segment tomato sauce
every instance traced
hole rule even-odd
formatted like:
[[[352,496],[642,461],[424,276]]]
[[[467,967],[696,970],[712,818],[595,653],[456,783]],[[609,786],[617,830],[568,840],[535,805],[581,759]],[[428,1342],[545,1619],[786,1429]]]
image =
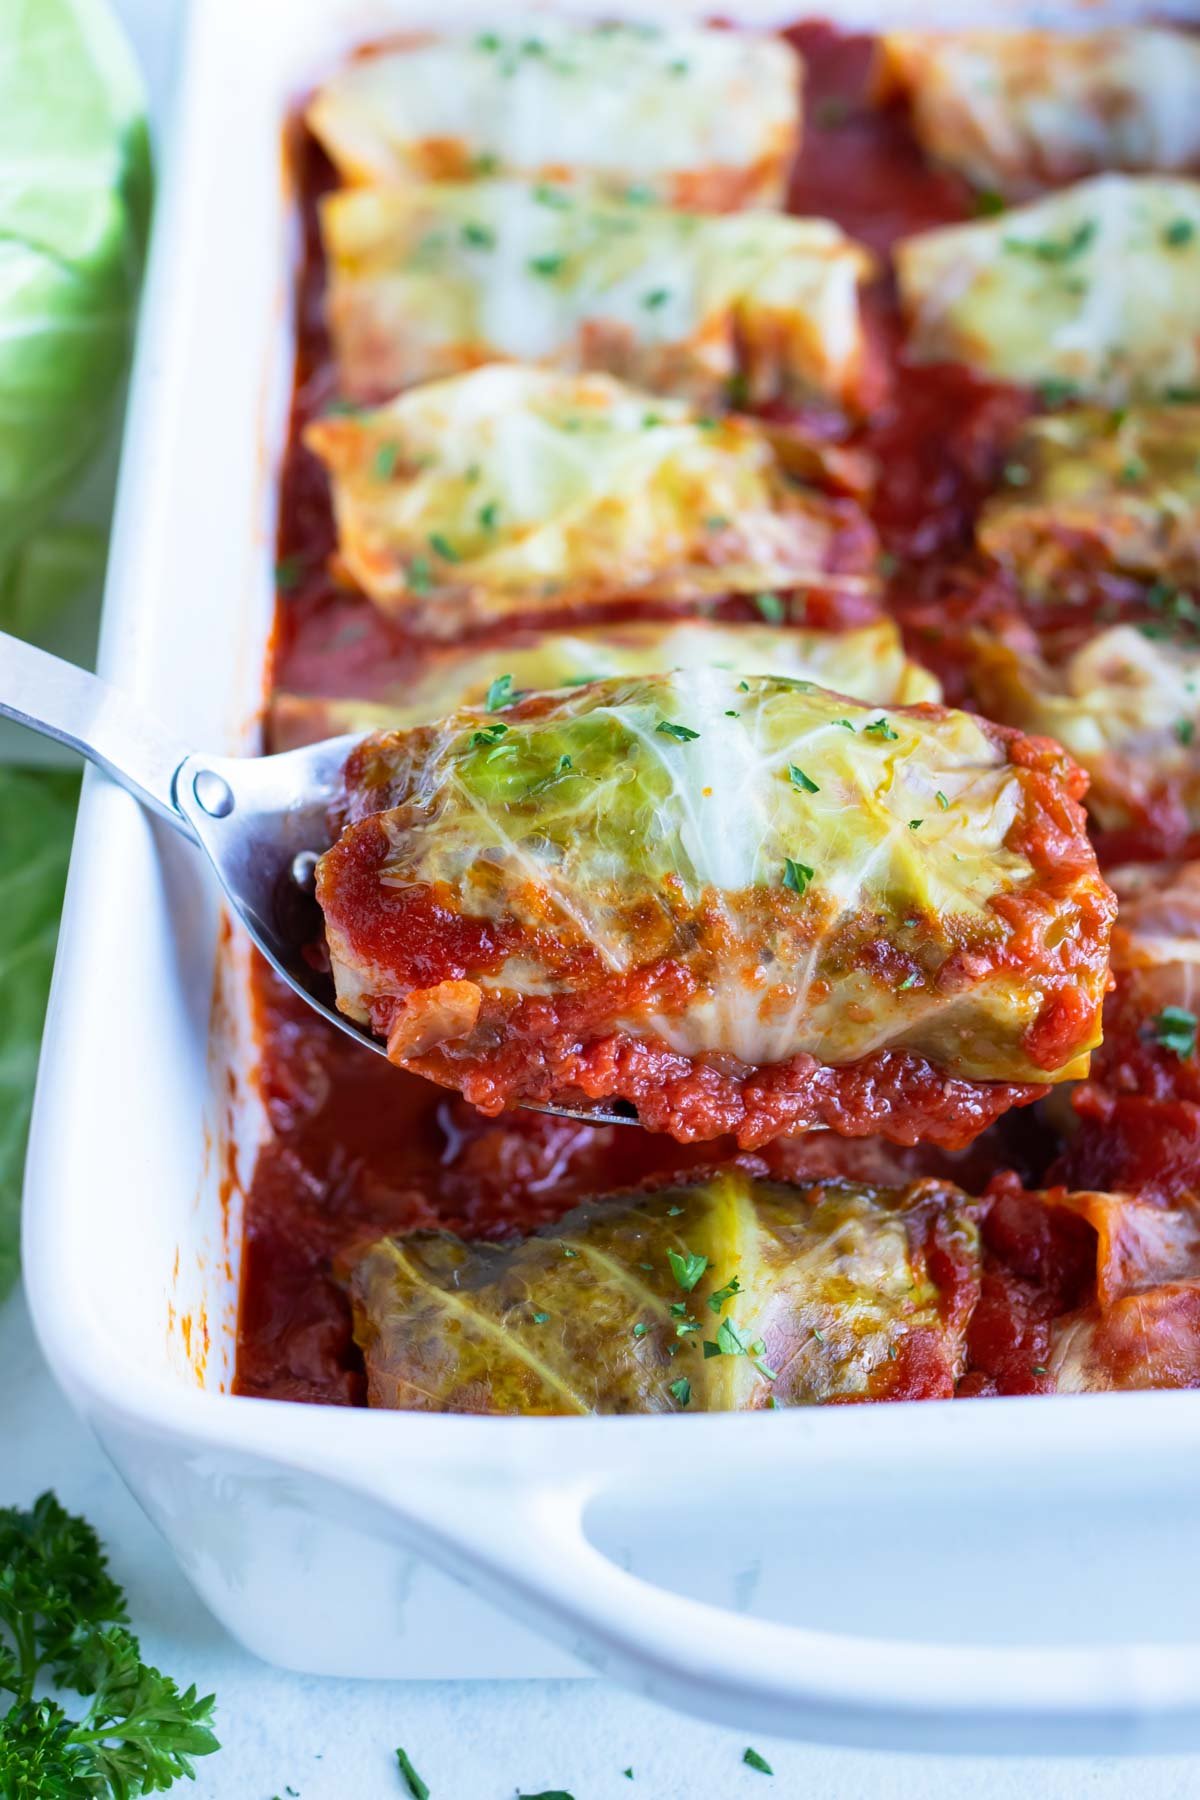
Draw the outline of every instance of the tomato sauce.
[[[504,1238],[551,1222],[584,1196],[737,1160],[758,1172],[802,1178],[842,1174],[887,1182],[928,1175],[957,1180],[977,1194],[1001,1170],[1017,1195],[991,1214],[982,1299],[971,1328],[975,1368],[966,1391],[1002,1392],[1036,1383],[1050,1315],[1079,1288],[1091,1229],[1068,1214],[1063,1243],[1040,1249],[1044,1220],[1020,1192],[1039,1183],[1070,1148],[1038,1109],[1009,1114],[962,1152],[819,1134],[740,1154],[731,1138],[688,1145],[625,1126],[595,1127],[527,1112],[484,1118],[457,1096],[392,1066],[327,1025],[260,965],[253,986],[262,1046],[262,1086],[273,1135],[260,1154],[248,1193],[236,1387],[244,1394],[345,1404],[366,1403],[362,1361],[352,1342],[348,1301],[331,1271],[337,1253],[367,1235],[440,1225],[465,1235]],[[947,366],[906,365],[894,290],[882,272],[866,297],[878,409],[850,444],[877,459],[880,476],[868,509],[886,556],[887,605],[903,626],[910,650],[942,679],[951,703],[970,697],[962,649],[964,633],[999,610],[1019,610],[1019,598],[971,550],[974,517],[1031,405],[1028,396]],[[323,316],[324,272],[316,205],[335,179],[321,150],[298,124],[292,133],[303,229],[294,402],[281,486],[277,619],[270,672],[277,690],[370,698],[418,669],[424,651],[329,570],[335,537],[325,472],[301,442],[302,427],[335,398],[335,380]],[[960,179],[925,162],[901,112],[871,105],[867,87],[873,40],[815,24],[791,32],[807,63],[804,145],[790,190],[791,210],[826,215],[881,254],[899,235],[972,216],[972,195]],[[845,428],[814,417],[805,426],[834,443]],[[837,614],[818,598],[809,622],[838,623]]]

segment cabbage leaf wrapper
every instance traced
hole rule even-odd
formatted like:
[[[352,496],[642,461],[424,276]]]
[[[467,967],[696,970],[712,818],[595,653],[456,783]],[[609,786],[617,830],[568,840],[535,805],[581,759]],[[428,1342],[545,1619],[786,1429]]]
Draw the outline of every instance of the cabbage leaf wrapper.
[[[850,1136],[881,1132],[898,1142],[965,1143],[1003,1109],[1084,1073],[1099,1031],[1113,898],[1099,876],[1079,803],[1086,778],[1057,746],[942,707],[874,708],[801,681],[701,669],[529,696],[510,706],[501,680],[489,709],[464,709],[433,725],[368,737],[351,755],[331,823],[339,838],[318,866],[317,887],[341,1009],[387,1038],[391,1060],[458,1090],[487,1114],[516,1103],[627,1099],[645,1124],[687,1141],[734,1133],[744,1148],[823,1124]]]
[[[870,606],[878,590],[875,533],[860,505],[807,481],[816,454],[765,422],[738,415],[708,417],[684,403],[597,373],[579,374],[496,362],[412,388],[375,410],[321,417],[305,428],[304,441],[330,470],[340,565],[379,609],[409,632],[444,639],[545,614],[568,617],[633,603],[695,610],[698,602],[805,589]]]
[[[928,1180],[895,1190],[840,1183],[808,1188],[760,1180],[735,1167],[689,1185],[587,1201],[551,1228],[512,1246],[465,1242],[447,1234],[423,1233],[376,1242],[348,1266],[356,1337],[365,1354],[370,1405],[396,1409],[526,1415],[708,1411],[951,1395],[962,1364],[965,1328],[979,1289],[978,1204],[953,1186]]]
[[[533,630],[506,634],[501,641],[429,646],[418,667],[383,683],[370,695],[310,695],[281,691],[271,698],[269,732],[272,749],[282,750],[353,732],[400,729],[433,721],[462,706],[483,706],[499,671],[510,676],[512,692],[576,688],[598,679],[713,667],[744,676],[767,673],[808,681],[885,706],[941,700],[941,685],[923,666],[907,657],[898,626],[885,616],[857,628],[842,630],[719,622],[714,620],[628,621],[558,633]]]

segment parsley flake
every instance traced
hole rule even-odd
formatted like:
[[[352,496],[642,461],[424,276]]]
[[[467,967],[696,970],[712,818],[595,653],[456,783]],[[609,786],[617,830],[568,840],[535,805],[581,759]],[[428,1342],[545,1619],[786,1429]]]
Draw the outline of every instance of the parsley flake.
[[[774,1772],[772,1766],[755,1750],[751,1747],[747,1747],[742,1758],[744,1764],[769,1776],[773,1776]]]
[[[1185,718],[1177,721],[1174,727],[1174,733],[1179,743],[1185,746],[1192,744],[1195,728],[1194,720]]]
[[[472,749],[495,744],[508,733],[509,727],[500,721],[477,729],[471,736],[468,747]]]
[[[814,794],[820,791],[819,785],[812,780],[807,774],[794,764],[789,764],[788,772],[791,783],[794,788],[805,793]]]
[[[537,256],[529,259],[528,266],[531,273],[546,278],[552,278],[561,272],[567,261],[566,255],[562,253],[552,253]]]
[[[690,742],[699,738],[700,733],[680,724],[665,720],[661,720],[655,728],[657,734],[667,736],[681,742]]]
[[[377,447],[372,459],[371,468],[374,478],[380,481],[388,481],[393,476],[400,451],[399,445],[393,441],[387,441]]]
[[[948,810],[950,802],[943,791],[938,790],[935,797],[938,805],[941,810]]]
[[[476,222],[466,222],[462,228],[461,235],[464,242],[469,246],[482,249],[494,248],[496,241],[495,233],[489,226]]]
[[[703,1255],[686,1252],[682,1254],[671,1248],[667,1253],[669,1263],[677,1284],[686,1292],[692,1292],[708,1266],[708,1258]]]
[[[708,1306],[715,1313],[719,1313],[732,1297],[742,1291],[739,1278],[735,1275],[726,1285],[712,1293],[708,1299]]]
[[[541,1325],[549,1321],[550,1317],[549,1313],[545,1311],[537,1311],[532,1316],[534,1324]]]
[[[910,972],[899,984],[899,991],[906,991],[916,986],[920,976],[915,972]]]
[[[923,819],[917,819],[908,820],[908,828],[912,831],[919,830],[923,823]]]
[[[684,1376],[669,1384],[668,1390],[681,1407],[686,1407],[690,1404],[692,1392],[690,1381]]]
[[[815,869],[791,858],[785,858],[785,867],[783,879],[783,885],[801,897],[815,877]]]
[[[898,741],[898,734],[890,725],[886,717],[881,717],[863,726],[864,733],[870,735],[877,736],[886,741]]]
[[[453,563],[461,560],[458,552],[449,542],[443,534],[436,532],[430,534],[429,541],[430,547],[437,556],[445,561]]]
[[[670,297],[669,290],[661,288],[649,291],[643,298],[642,304],[648,310],[657,310],[666,304]]]
[[[493,500],[479,509],[478,520],[480,526],[484,531],[491,532],[496,528],[499,512],[499,504]]]
[[[432,568],[428,558],[419,555],[412,558],[407,570],[407,585],[414,594],[422,595],[427,594],[432,590],[434,583]]]
[[[510,672],[499,676],[492,681],[488,688],[485,701],[486,710],[492,712],[503,709],[514,703],[519,696],[513,691],[513,678]]]
[[[280,593],[292,592],[299,584],[304,572],[302,560],[296,556],[286,556],[276,563],[274,574],[275,586]]]
[[[1185,218],[1180,218],[1171,222],[1162,234],[1166,244],[1171,247],[1179,247],[1190,242],[1195,234],[1195,227],[1192,221]]]
[[[412,1800],[430,1800],[430,1789],[416,1770],[404,1749],[398,1747],[395,1752],[400,1773],[404,1780]]]
[[[784,602],[778,594],[771,592],[757,594],[754,598],[754,605],[764,620],[773,624],[779,624],[784,621],[786,610]]]
[[[1199,1021],[1196,1014],[1185,1008],[1171,1006],[1163,1009],[1151,1023],[1156,1042],[1181,1060],[1192,1057],[1196,1050]]]

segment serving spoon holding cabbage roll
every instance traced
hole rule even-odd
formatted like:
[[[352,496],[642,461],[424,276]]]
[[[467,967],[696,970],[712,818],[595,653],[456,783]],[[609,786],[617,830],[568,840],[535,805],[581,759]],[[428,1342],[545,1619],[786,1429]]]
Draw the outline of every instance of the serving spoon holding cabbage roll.
[[[1084,1073],[1099,1036],[1114,899],[1099,876],[1079,802],[1087,778],[1058,746],[940,706],[872,708],[801,680],[696,669],[522,696],[501,691],[436,723],[254,759],[199,758],[157,735],[129,702],[93,677],[8,638],[0,646],[0,712],[76,747],[203,848],[249,934],[286,981],[328,1018],[404,1067],[458,1090],[488,1114],[523,1105],[608,1121],[628,1116],[685,1141],[733,1134],[744,1148],[816,1128],[959,1146],[1003,1111]],[[311,952],[322,925],[301,881],[313,865],[338,1004]]]
[[[328,811],[341,786],[342,768],[361,735],[352,733],[273,756],[232,758],[194,754],[167,734],[128,697],[97,676],[0,631],[0,715],[78,751],[204,853],[241,924],[281,978],[329,1022],[381,1055],[387,1046],[335,1006],[331,978],[309,954],[322,929],[312,895],[312,871],[317,857],[329,845]],[[637,1123],[628,1110],[580,1107],[569,1114],[596,1123]]]

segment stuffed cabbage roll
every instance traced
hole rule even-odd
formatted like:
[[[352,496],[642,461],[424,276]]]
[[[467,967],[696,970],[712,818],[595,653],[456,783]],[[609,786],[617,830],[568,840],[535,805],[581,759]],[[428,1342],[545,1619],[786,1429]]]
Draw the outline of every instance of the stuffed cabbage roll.
[[[964,173],[977,187],[1016,196],[1104,171],[1190,170],[1200,166],[1200,41],[1192,34],[1153,28],[1117,28],[1076,34],[1060,31],[984,29],[938,33],[898,32],[882,38],[876,82],[881,99],[898,94],[908,103],[916,135],[928,154]]]
[[[1200,586],[1200,406],[1178,404],[1117,410],[1079,408],[1031,421],[1014,447],[1006,467],[1006,490],[990,498],[982,510],[977,533],[980,546],[1014,572],[1024,592],[1037,598],[1094,600],[1096,577],[1110,571],[1138,581]]]
[[[1200,1201],[1191,1193],[1162,1205],[1129,1193],[1057,1189],[1024,1192],[1013,1176],[1000,1176],[985,1199],[982,1224],[983,1264],[980,1298],[968,1326],[968,1373],[959,1385],[958,1394],[1079,1392],[1200,1386]]]
[[[868,361],[857,292],[873,260],[832,222],[761,212],[709,217],[603,197],[562,184],[492,181],[336,192],[322,204],[321,225],[330,267],[327,307],[342,394],[354,401],[379,401],[408,386],[499,360],[513,360],[578,371],[605,370],[646,388],[716,407],[726,401],[736,376],[739,405],[816,401],[853,409],[864,400]]]
[[[963,1144],[999,1112],[1085,1070],[1098,1036],[1112,898],[1099,878],[1078,802],[1085,778],[1058,747],[940,707],[880,710],[798,681],[700,669],[529,697],[510,706],[503,679],[484,710],[464,709],[435,725],[370,737],[351,755],[333,824],[341,833],[317,870],[339,1006],[386,1039],[391,1060],[459,1090],[485,1113],[522,1101],[627,1100],[645,1124],[687,1141],[733,1132],[745,1147],[824,1123],[846,1134]]]
[[[876,540],[858,507],[792,482],[765,429],[744,418],[704,419],[681,402],[653,396],[602,375],[576,376],[510,365],[495,365],[411,390],[373,413],[325,418],[307,427],[305,441],[330,468],[341,561],[375,604],[410,630],[443,637],[533,612],[567,612],[630,599],[682,604],[713,596],[818,586],[870,590]]]
[[[457,708],[484,706],[500,672],[513,693],[578,687],[596,679],[718,667],[741,675],[770,673],[810,682],[883,705],[910,704],[941,699],[939,683],[929,672],[906,656],[898,627],[891,619],[881,618],[861,628],[835,631],[701,621],[667,622],[636,621],[567,633],[525,632],[482,647],[468,645],[433,649],[421,667],[370,699],[276,693],[270,704],[270,736],[273,749],[282,750],[355,731],[396,730],[431,721]]]
[[[1095,1296],[1089,1305],[1054,1320],[1046,1373],[1053,1390],[1058,1393],[1140,1389],[1200,1388],[1200,1201],[1190,1195],[1170,1207],[1143,1203],[1128,1194],[1084,1193],[1067,1195],[1059,1201],[1084,1217],[1097,1233]]]
[[[1110,175],[1091,179],[1000,216],[934,230],[901,241],[895,252],[901,296],[910,321],[909,351],[920,360],[956,360],[990,377],[1021,384],[1052,384],[1113,405],[1200,389],[1200,182],[1163,177]]]
[[[801,60],[782,39],[733,31],[611,23],[593,25],[537,14],[464,34],[409,39],[357,56],[321,87],[307,110],[308,123],[347,182],[390,185],[409,180],[464,179],[487,172],[543,179],[586,173],[613,189],[700,211],[724,211],[752,205],[780,206],[800,131]]]
[[[352,1262],[349,1278],[357,1339],[366,1357],[369,1404],[388,1408],[500,1414],[569,1414],[739,1410],[832,1402],[950,1396],[961,1363],[965,1322],[978,1289],[977,1205],[954,1187],[929,1181],[896,1190],[837,1184],[806,1189],[752,1178],[736,1167],[690,1185],[587,1201],[555,1226],[514,1246],[469,1242],[434,1232],[381,1240]]]
[[[993,633],[975,644],[971,667],[973,690],[984,712],[1003,723],[1057,739],[1090,776],[1086,805],[1095,823],[1107,834],[1139,829],[1157,851],[1169,853],[1200,828],[1200,647],[1148,635],[1133,625],[1121,625],[1100,632],[1072,654],[1053,664],[1039,652],[1033,634],[1022,628]]]

